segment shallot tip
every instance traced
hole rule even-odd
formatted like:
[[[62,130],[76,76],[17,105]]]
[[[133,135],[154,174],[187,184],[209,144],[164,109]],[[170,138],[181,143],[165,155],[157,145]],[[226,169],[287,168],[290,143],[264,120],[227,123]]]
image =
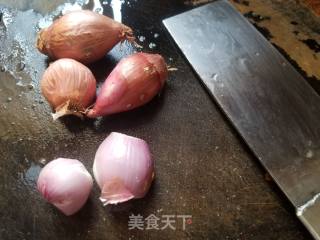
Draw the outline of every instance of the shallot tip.
[[[135,42],[136,39],[133,33],[133,30],[129,27],[126,26],[122,31],[120,37],[122,39],[121,41],[122,43],[125,39],[126,40],[130,42]]]

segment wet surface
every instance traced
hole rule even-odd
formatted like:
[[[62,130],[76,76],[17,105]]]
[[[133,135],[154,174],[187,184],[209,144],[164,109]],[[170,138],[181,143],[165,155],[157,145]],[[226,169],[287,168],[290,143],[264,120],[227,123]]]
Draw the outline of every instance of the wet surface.
[[[190,8],[184,1],[92,1],[79,1],[75,4],[62,1],[8,1],[0,0],[0,13],[0,157],[0,239],[178,239],[312,239],[294,214],[294,210],[274,184],[265,180],[263,170],[247,149],[200,84],[163,27],[160,20]],[[41,95],[39,89],[39,80],[48,63],[46,57],[37,52],[34,46],[37,31],[48,24],[63,12],[80,7],[96,10],[119,20],[133,28],[144,51],[162,53],[169,65],[179,69],[170,74],[167,85],[161,95],[142,108],[129,112],[94,120],[82,120],[71,117],[53,122],[50,114],[51,110]],[[146,198],[115,207],[103,207],[98,199],[99,191],[96,184],[87,204],[79,213],[71,217],[65,217],[41,198],[35,189],[36,180],[39,172],[44,163],[58,157],[66,157],[80,159],[91,173],[95,151],[104,138],[112,131],[117,131],[142,138],[149,142],[156,162],[156,180]],[[150,230],[128,230],[128,221],[131,214],[140,214],[145,217],[154,214],[161,219],[163,215],[192,215],[192,220],[183,231],[180,219],[176,219],[176,229]],[[102,60],[90,66],[100,84],[120,58],[137,50],[125,43],[121,48],[118,46]],[[269,16],[268,14],[257,12],[262,16]],[[291,25],[302,31],[299,25]],[[302,66],[303,71],[310,71]]]

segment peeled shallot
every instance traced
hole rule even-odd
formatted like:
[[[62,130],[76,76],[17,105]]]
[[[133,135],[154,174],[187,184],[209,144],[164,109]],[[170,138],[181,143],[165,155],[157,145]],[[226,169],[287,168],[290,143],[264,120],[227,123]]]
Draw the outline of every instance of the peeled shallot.
[[[87,200],[93,185],[93,181],[91,176],[82,163],[78,160],[62,158],[59,158],[48,163],[41,171],[37,182],[37,186],[39,191],[45,199],[56,207],[66,215],[68,216],[73,214],[77,212],[83,206]]]
[[[119,133],[113,132],[105,139],[99,147],[96,153],[93,168],[94,176],[101,190],[101,195],[100,199],[105,205],[110,204],[115,204],[127,201],[134,198],[143,198],[148,191],[154,177],[154,164],[148,145],[144,140]]]

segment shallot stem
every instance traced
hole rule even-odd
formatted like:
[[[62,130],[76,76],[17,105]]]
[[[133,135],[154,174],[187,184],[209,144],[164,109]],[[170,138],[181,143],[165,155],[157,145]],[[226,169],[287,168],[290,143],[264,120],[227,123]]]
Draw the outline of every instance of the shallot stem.
[[[89,106],[82,112],[80,112],[86,115],[93,107],[94,107],[95,103],[94,103]]]
[[[56,112],[51,114],[53,118],[54,121],[63,116],[70,115],[74,115],[81,118],[83,121],[85,112],[78,110],[73,110],[71,106],[71,110],[70,108],[71,104],[70,105],[70,100],[67,101],[67,102],[59,106],[55,109]]]

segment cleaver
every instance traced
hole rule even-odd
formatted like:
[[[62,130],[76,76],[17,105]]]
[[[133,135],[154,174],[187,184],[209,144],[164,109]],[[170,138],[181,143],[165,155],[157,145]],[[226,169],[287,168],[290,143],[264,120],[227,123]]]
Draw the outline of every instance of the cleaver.
[[[186,58],[189,62],[201,81],[254,154],[295,207],[297,216],[316,239],[320,239],[320,97],[306,81],[282,55],[227,1],[221,0],[194,9],[176,16],[165,19],[163,23]]]

